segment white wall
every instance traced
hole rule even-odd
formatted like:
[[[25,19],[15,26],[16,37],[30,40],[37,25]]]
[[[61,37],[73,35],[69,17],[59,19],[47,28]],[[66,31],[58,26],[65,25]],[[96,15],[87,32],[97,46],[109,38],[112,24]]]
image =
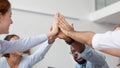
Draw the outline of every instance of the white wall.
[[[94,2],[93,1],[95,0],[75,0],[77,1],[69,0],[28,0],[30,1],[26,0],[25,1],[21,0],[10,0],[12,4],[12,7],[15,8],[29,10],[41,12],[46,13],[53,14],[57,11],[59,11],[63,13],[64,15],[77,18],[83,18],[87,15],[88,15],[91,10],[92,9],[93,11],[93,8],[89,8],[91,7],[95,4],[93,4]]]
[[[11,27],[10,28],[10,33],[14,33],[20,35],[21,37],[25,37],[42,34],[43,33],[48,33],[50,26],[52,23],[53,17],[51,14],[53,14],[57,11],[59,10],[63,14],[66,16],[73,18],[74,19],[67,19],[70,23],[74,23],[75,29],[81,31],[90,31],[88,30],[94,31],[98,33],[100,33],[104,32],[108,30],[112,30],[112,28],[116,25],[106,24],[100,24],[88,21],[87,18],[88,14],[94,11],[94,0],[59,0],[33,0],[24,0],[24,3],[23,0],[10,0],[12,4],[12,7],[15,8],[32,11],[35,12],[40,12],[40,14],[38,13],[34,13],[21,11],[17,10],[13,10],[12,16],[13,20],[13,23]],[[64,43],[64,41],[57,39],[51,48],[46,55],[45,58],[36,65],[35,64],[34,68],[46,68],[49,66],[51,66],[57,68],[74,68],[74,62],[71,55],[69,55],[69,46]],[[107,61],[110,66],[110,68],[117,68],[115,67],[117,63],[117,58],[107,55]],[[33,53],[37,48],[37,47],[32,50]],[[49,14],[47,15],[41,14],[42,13],[44,13]],[[111,63],[111,61],[113,62],[115,63]],[[79,20],[76,19],[79,18]],[[50,16],[48,15],[50,14]]]

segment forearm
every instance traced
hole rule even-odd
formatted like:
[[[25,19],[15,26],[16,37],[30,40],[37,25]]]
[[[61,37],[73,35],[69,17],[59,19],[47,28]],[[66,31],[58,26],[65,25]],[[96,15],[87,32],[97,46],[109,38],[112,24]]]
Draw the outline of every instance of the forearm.
[[[46,41],[47,39],[47,35],[43,34],[44,35],[40,35],[38,36],[25,38],[13,41],[6,41],[2,40],[0,41],[1,45],[1,51],[0,52],[3,53],[9,53],[19,51],[24,51],[33,47]]]
[[[101,49],[103,50],[99,50],[101,51],[108,54],[118,57],[120,57],[120,53],[119,55],[120,51],[119,49]]]
[[[83,51],[85,47],[84,44],[80,43],[76,41],[73,41],[70,37],[64,36],[64,38],[63,38],[67,44],[73,47],[76,51],[82,52]],[[70,44],[68,44],[68,43],[69,43]]]
[[[104,66],[105,63],[106,65],[105,56],[103,56],[103,55],[98,53],[94,50],[86,46],[84,51],[81,53],[79,53],[79,57],[80,56],[89,61],[95,65],[102,66]]]
[[[48,51],[51,46],[48,42],[47,40],[46,42],[45,42],[41,45],[40,46],[37,50],[36,52],[35,50],[35,54],[34,52],[30,57],[30,62],[31,60],[30,64],[34,65],[35,64],[43,59],[45,55]]]
[[[73,31],[69,31],[65,34],[68,34],[66,35],[77,41],[81,43],[86,44],[91,47],[92,47],[92,37],[93,37],[95,33],[93,32],[81,32]]]

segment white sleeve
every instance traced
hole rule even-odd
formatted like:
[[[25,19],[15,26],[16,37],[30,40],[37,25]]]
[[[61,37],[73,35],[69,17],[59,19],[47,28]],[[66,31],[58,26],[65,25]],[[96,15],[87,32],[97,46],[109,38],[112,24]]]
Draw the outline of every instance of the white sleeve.
[[[120,30],[115,30],[117,31],[109,31],[103,34],[96,34],[93,36],[92,43],[93,48],[98,49],[96,50],[101,50],[106,48],[111,49],[120,49],[120,39],[119,41],[120,35]]]
[[[46,34],[42,34],[44,35],[40,35],[38,36],[25,38],[13,41],[10,41],[0,40],[0,46],[1,50],[0,48],[0,53],[3,53],[1,54],[5,53],[9,53],[17,51],[24,51],[33,47],[44,42],[48,39]]]

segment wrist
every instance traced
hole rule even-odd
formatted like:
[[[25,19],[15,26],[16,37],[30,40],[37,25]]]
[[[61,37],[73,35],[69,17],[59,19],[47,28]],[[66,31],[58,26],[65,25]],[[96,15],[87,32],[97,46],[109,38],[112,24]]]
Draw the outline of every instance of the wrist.
[[[51,44],[55,41],[56,37],[56,36],[51,34],[50,32],[48,35],[48,43]]]
[[[63,39],[67,42],[71,41],[71,38],[70,37],[66,37]]]
[[[82,45],[80,50],[78,50],[81,54],[85,49],[85,45]]]
[[[54,36],[48,38],[48,43],[51,44],[55,41],[56,37]]]
[[[75,41],[76,40],[70,39],[69,41],[65,41],[68,45],[72,45]]]

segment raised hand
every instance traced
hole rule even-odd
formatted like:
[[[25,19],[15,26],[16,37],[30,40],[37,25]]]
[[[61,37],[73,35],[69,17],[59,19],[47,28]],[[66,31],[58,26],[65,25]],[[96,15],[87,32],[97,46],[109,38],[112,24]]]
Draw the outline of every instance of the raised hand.
[[[58,16],[58,15],[57,13],[54,17],[52,26],[51,27],[50,32],[48,34],[48,43],[53,43],[56,38],[59,31],[58,24],[59,23],[55,23],[59,21],[56,19]]]
[[[62,32],[66,35],[67,35],[67,31],[74,31],[74,29],[72,25],[71,25],[67,22],[62,14],[58,13],[58,25]]]

